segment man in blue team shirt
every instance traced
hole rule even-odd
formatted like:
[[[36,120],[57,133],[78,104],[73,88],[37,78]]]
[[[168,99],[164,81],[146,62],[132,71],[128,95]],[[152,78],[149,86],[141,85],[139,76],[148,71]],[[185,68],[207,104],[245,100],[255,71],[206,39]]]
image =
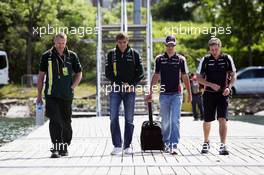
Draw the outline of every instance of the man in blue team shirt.
[[[179,142],[180,135],[179,131],[179,127],[180,112],[182,104],[182,88],[181,81],[182,79],[187,89],[188,95],[188,101],[190,102],[192,98],[191,95],[190,84],[188,74],[188,69],[185,57],[181,55],[176,53],[175,48],[176,44],[176,40],[174,36],[167,36],[165,43],[166,48],[166,52],[157,56],[156,59],[155,72],[152,78],[149,96],[146,97],[147,101],[152,99],[152,89],[154,85],[158,83],[159,80],[161,80],[161,86],[164,91],[160,93],[160,114],[162,121],[162,129],[163,141],[165,146],[164,151],[173,154],[177,154],[177,145]]]
[[[235,81],[235,73],[236,69],[233,60],[231,56],[226,54],[221,53],[221,43],[220,39],[216,38],[211,38],[208,43],[210,51],[210,54],[205,56],[201,60],[197,72],[197,77],[199,82],[205,86],[205,91],[203,95],[204,109],[204,121],[203,125],[204,137],[204,142],[201,153],[208,153],[210,148],[209,139],[209,135],[211,126],[211,122],[217,117],[219,124],[219,130],[221,145],[220,144],[219,155],[228,155],[229,153],[226,147],[227,124],[228,104],[228,100],[231,89]],[[217,110],[217,115],[215,114]]]

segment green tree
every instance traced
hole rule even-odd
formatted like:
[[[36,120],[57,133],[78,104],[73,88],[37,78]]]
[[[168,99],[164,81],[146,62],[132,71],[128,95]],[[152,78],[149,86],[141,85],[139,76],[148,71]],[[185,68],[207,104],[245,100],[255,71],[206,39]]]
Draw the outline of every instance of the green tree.
[[[221,14],[222,24],[226,21],[230,22],[231,27],[232,25],[233,31],[233,35],[235,36],[240,40],[237,43],[238,48],[241,48],[245,47],[247,48],[249,61],[249,65],[253,65],[253,59],[252,48],[253,44],[259,44],[261,40],[262,40],[264,36],[263,35],[264,28],[263,21],[264,14],[263,12],[264,4],[263,0],[262,2],[253,0],[233,0],[228,3],[228,1],[219,3],[222,7],[223,11]],[[230,13],[230,15],[227,14]]]
[[[7,51],[9,57],[10,69],[10,80],[16,82],[20,82],[21,75],[26,74],[37,74],[39,59],[42,53],[53,45],[52,39],[55,34],[44,34],[40,36],[39,32],[41,27],[46,28],[46,33],[48,24],[54,28],[65,27],[69,29],[75,28],[75,33],[68,33],[68,45],[70,49],[76,51],[79,56],[81,61],[88,73],[93,71],[95,68],[95,43],[91,43],[96,36],[95,22],[96,8],[95,8],[84,0],[58,0],[54,1],[48,0],[27,0],[23,1],[17,0],[2,0],[0,3],[0,23],[1,21],[0,30],[1,28],[0,37],[0,49]],[[28,81],[29,85],[33,82]],[[33,31],[38,28],[37,32]],[[89,74],[88,77],[92,77]]]
[[[1,3],[2,9],[1,7],[0,13],[6,15],[1,18],[1,21],[4,21],[3,30],[1,30],[1,35],[3,36],[0,41],[3,45],[4,50],[8,52],[11,57],[11,69],[17,67],[19,70],[14,72],[10,71],[12,76],[13,75],[16,77],[23,74],[20,70],[22,70],[28,74],[32,74],[32,64],[34,49],[34,43],[38,41],[40,37],[33,35],[33,27],[38,26],[46,22],[51,22],[54,17],[54,9],[50,0],[27,0],[22,2],[18,0],[6,0]],[[28,79],[27,84],[32,85],[31,79]],[[26,71],[20,68],[22,67],[26,67]]]
[[[160,0],[160,2],[156,4],[152,7],[153,18],[157,20],[167,20],[174,21],[191,20],[192,18],[192,13],[197,6],[199,2],[200,1],[194,0],[176,0],[178,1],[172,0]]]
[[[253,58],[257,58],[252,49],[253,45],[259,45],[264,42],[264,25],[263,21],[264,15],[263,11],[264,9],[264,2],[260,0],[218,0],[214,1],[208,0],[201,0],[201,5],[206,14],[206,19],[210,20],[214,26],[225,26],[227,25],[232,27],[232,35],[223,37],[224,41],[230,45],[233,45],[237,52],[246,48],[247,50],[248,65],[253,65],[254,63]]]

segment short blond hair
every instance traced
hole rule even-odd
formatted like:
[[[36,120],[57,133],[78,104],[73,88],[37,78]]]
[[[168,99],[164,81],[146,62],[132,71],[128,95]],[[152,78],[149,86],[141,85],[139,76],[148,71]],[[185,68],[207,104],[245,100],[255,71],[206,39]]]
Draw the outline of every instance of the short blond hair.
[[[219,38],[213,37],[208,41],[208,45],[209,47],[213,45],[218,45],[220,48],[222,45],[221,40]]]
[[[54,43],[57,38],[62,38],[66,40],[67,42],[67,35],[64,33],[63,32],[56,34],[54,37]]]

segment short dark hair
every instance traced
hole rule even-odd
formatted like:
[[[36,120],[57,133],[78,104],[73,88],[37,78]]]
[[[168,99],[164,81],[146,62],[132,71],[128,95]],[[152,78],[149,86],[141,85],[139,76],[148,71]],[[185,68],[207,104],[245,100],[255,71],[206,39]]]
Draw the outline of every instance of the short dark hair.
[[[125,40],[123,39],[129,40],[128,34],[124,32],[121,32],[117,34],[116,37],[116,41],[121,40]]]

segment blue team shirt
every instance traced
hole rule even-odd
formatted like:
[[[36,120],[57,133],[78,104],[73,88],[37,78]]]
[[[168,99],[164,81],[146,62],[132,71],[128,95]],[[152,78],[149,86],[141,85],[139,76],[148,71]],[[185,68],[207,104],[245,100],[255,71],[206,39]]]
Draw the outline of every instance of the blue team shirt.
[[[211,55],[207,55],[201,59],[200,63],[197,70],[197,73],[205,77],[205,79],[209,82],[214,83],[220,86],[222,90],[228,86],[228,77],[231,72],[235,72],[236,70],[233,60],[231,56],[226,54],[221,54],[219,58],[217,59],[216,59]],[[209,87],[206,87],[205,90],[213,91],[213,89]]]
[[[165,90],[166,91],[161,93],[180,93],[182,92],[181,81],[181,74],[186,74],[188,73],[188,69],[185,57],[179,54],[177,54],[173,55],[170,59],[167,53],[163,53],[165,54],[158,55],[156,58],[155,71],[156,74],[160,74],[161,84],[161,85]]]

